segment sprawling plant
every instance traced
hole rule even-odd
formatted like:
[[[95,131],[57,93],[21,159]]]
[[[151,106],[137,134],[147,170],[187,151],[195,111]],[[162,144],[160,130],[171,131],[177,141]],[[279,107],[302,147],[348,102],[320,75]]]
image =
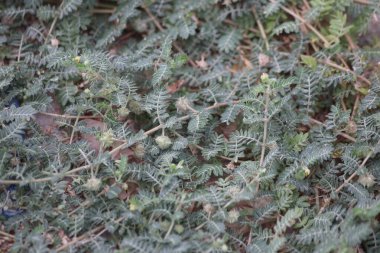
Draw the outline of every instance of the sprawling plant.
[[[5,0],[0,3],[0,213],[0,250],[12,252],[334,252],[380,252],[379,202],[380,158],[380,86],[378,41],[368,31],[375,29],[380,10],[379,1],[372,0],[109,0]]]

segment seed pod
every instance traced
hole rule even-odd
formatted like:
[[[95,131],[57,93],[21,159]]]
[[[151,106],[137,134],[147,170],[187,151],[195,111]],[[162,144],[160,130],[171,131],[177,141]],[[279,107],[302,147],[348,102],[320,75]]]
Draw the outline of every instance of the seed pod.
[[[145,149],[143,144],[139,143],[133,148],[132,148],[134,152],[134,155],[138,158],[140,159],[144,157],[145,153]]]
[[[137,101],[133,100],[130,100],[128,104],[128,107],[130,111],[138,115],[142,113],[142,109],[140,105]]]
[[[347,128],[347,133],[352,133],[350,134],[355,133],[357,132],[357,125],[354,121],[350,120],[347,125],[346,130]]]
[[[228,250],[228,246],[225,244],[224,243],[221,247],[221,251],[223,252],[227,252]]]
[[[233,223],[237,221],[238,221],[240,214],[238,210],[234,209],[233,209],[228,212],[228,216],[227,219],[229,223]]]
[[[170,138],[166,136],[162,135],[155,138],[156,145],[157,144],[161,150],[163,150],[169,148],[171,146],[172,142]]]
[[[100,142],[106,147],[110,147],[108,146],[112,145],[113,141],[113,137],[114,137],[112,129],[110,129],[107,131],[102,133],[101,137],[100,138]]]
[[[211,214],[213,213],[215,209],[214,208],[211,204],[207,203],[208,204],[203,204],[203,209],[206,213]]]
[[[181,97],[177,99],[176,104],[177,111],[184,113],[188,111],[188,107],[189,103],[188,99],[185,97]]]
[[[118,120],[121,121],[125,121],[127,118],[130,112],[128,108],[124,107],[122,107],[118,109]]]
[[[175,225],[174,229],[178,234],[182,234],[184,231],[184,227],[182,225],[178,224],[176,225]]]
[[[93,191],[98,191],[101,185],[101,180],[95,177],[91,177],[91,178],[87,180],[86,184],[84,185],[88,190]]]
[[[127,183],[123,183],[122,185],[122,189],[126,191],[127,191],[129,186],[128,185]]]
[[[368,173],[367,173],[363,175],[360,175],[358,181],[358,182],[364,186],[368,188],[373,186],[375,183],[375,178],[372,174]]]

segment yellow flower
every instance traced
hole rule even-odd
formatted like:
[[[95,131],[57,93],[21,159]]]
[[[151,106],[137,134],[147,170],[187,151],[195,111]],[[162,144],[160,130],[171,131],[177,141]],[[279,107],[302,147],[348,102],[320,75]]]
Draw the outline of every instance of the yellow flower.
[[[74,61],[77,63],[79,63],[81,58],[79,57],[81,56],[77,56],[73,58],[73,62]]]
[[[303,167],[303,169],[305,176],[311,175],[310,174],[310,169],[306,168],[308,167]]]

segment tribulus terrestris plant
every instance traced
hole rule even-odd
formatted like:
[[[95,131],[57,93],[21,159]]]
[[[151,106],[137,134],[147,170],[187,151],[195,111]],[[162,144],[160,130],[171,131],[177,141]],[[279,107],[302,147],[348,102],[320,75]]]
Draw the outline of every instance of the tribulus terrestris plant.
[[[6,0],[1,2],[0,49],[0,182],[1,212],[0,249],[4,252],[349,252],[378,252],[380,248],[379,212],[380,88],[378,38],[380,3],[374,0],[92,0]]]

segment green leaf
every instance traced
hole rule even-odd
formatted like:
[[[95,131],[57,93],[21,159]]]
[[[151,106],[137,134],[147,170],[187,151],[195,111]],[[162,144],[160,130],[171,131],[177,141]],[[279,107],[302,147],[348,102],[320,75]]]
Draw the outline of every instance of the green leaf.
[[[158,69],[153,75],[152,80],[152,85],[155,86],[159,84],[162,84],[163,81],[168,78],[171,72],[170,67],[166,64],[161,64]]]
[[[223,36],[222,35],[218,41],[218,46],[219,50],[223,51],[227,53],[235,49],[236,49],[237,45],[238,45],[239,41],[242,37],[242,35],[240,31],[236,29],[231,29],[233,30],[227,31]]]
[[[317,67],[317,62],[316,58],[312,57],[314,56],[305,55],[301,55],[301,59],[303,63],[307,65],[307,66],[313,70],[315,70]]]
[[[66,105],[69,103],[73,103],[75,100],[74,95],[78,92],[78,88],[75,85],[71,84],[67,84],[59,90],[58,96],[60,101],[62,105]]]

